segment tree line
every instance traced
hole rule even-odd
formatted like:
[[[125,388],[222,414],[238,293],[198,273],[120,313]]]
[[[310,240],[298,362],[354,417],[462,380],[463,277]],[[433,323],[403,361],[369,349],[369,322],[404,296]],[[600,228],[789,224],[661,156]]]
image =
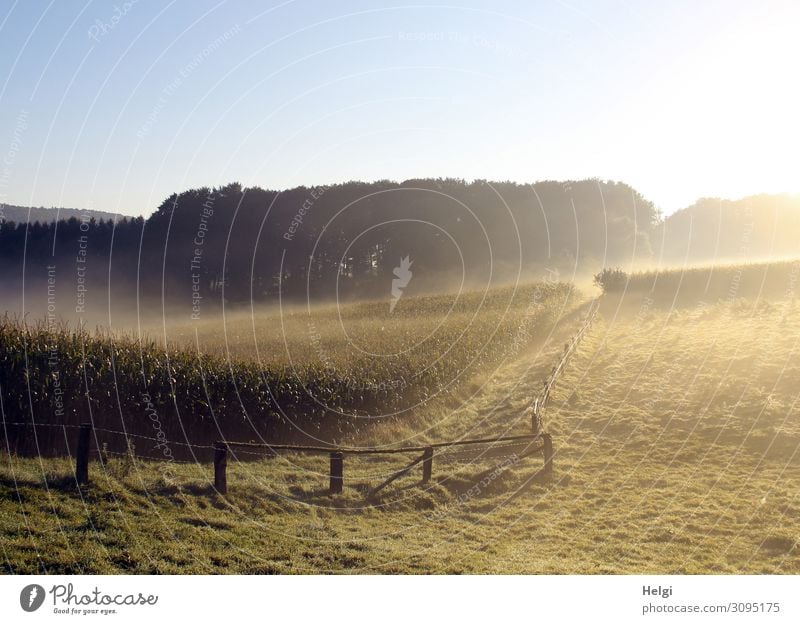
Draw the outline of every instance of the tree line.
[[[198,188],[169,196],[148,218],[102,220],[88,213],[53,223],[3,223],[0,227],[0,287],[7,298],[26,293],[28,310],[47,308],[47,293],[54,294],[60,314],[85,313],[135,299],[148,308],[157,304],[190,318],[221,306],[268,302],[389,297],[394,272],[402,258],[410,258],[413,276],[406,293],[433,291],[465,285],[469,287],[540,277],[547,271],[568,278],[574,271],[653,257],[652,238],[661,224],[656,207],[625,183],[594,180],[526,184],[448,179],[421,179],[402,181],[358,182],[275,191],[233,183],[219,188]],[[78,290],[83,283],[83,310]],[[48,291],[48,279],[56,285]]]

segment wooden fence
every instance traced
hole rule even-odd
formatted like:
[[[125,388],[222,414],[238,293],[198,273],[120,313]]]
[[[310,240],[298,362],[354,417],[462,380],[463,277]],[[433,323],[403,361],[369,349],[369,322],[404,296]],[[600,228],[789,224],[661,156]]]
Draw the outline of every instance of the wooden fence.
[[[531,416],[532,432],[537,433],[543,429],[543,412],[549,400],[551,392],[558,378],[565,369],[568,361],[593,323],[599,309],[599,299],[594,299],[591,304],[586,316],[579,329],[565,345],[562,355],[558,363],[552,368],[551,372],[543,383],[543,388],[541,392],[534,400],[528,410]]]
[[[280,452],[289,452],[315,454],[328,454],[330,459],[329,492],[335,494],[342,492],[344,483],[344,456],[351,455],[421,454],[399,471],[391,475],[388,479],[369,491],[370,497],[398,478],[407,474],[417,465],[422,464],[422,483],[430,482],[432,475],[434,457],[440,452],[444,455],[464,447],[478,447],[472,458],[516,455],[519,458],[542,452],[544,461],[543,476],[547,479],[552,477],[553,440],[548,433],[538,433],[488,438],[465,439],[414,446],[390,448],[275,445],[248,443],[222,440],[216,443],[214,458],[214,481],[216,490],[222,494],[227,493],[227,472],[228,456],[232,449],[240,448],[259,449],[271,457]],[[462,453],[461,459],[467,457]]]
[[[543,430],[542,412],[546,406],[555,383],[591,325],[598,311],[598,301],[594,300],[580,328],[565,345],[561,357],[544,382],[543,389],[530,405],[532,433],[527,434],[486,438],[463,439],[422,445],[391,448],[357,447],[276,445],[220,440],[213,445],[214,487],[221,494],[227,494],[227,469],[229,454],[236,449],[260,450],[267,456],[274,456],[279,452],[318,454],[329,454],[330,463],[329,492],[333,494],[342,493],[344,485],[344,456],[399,454],[416,455],[406,466],[369,491],[369,495],[373,495],[420,464],[422,465],[422,483],[430,482],[432,475],[434,458],[446,456],[462,449],[473,448],[470,459],[515,455],[520,458],[541,452],[544,464],[540,474],[549,481],[553,474],[554,449],[551,435]],[[75,477],[78,485],[89,483],[89,463],[93,432],[102,432],[152,440],[171,445],[175,444],[200,449],[209,449],[213,447],[170,441],[163,441],[156,438],[97,428],[88,423],[77,425],[60,425],[47,423],[34,426],[62,427],[66,438],[68,429],[77,429],[75,464]],[[12,423],[3,421],[1,425],[25,426],[33,423]],[[164,458],[147,457],[151,459],[164,461]],[[468,456],[461,452],[460,458]]]
[[[562,355],[544,382],[542,391],[534,400],[530,408],[532,433],[523,435],[488,438],[456,440],[425,445],[394,448],[376,448],[275,445],[249,443],[221,440],[216,443],[214,459],[215,487],[222,494],[227,493],[227,467],[228,455],[231,449],[240,448],[260,449],[272,455],[280,451],[289,452],[330,454],[329,493],[342,493],[344,481],[344,456],[350,455],[410,454],[423,453],[372,490],[368,494],[375,494],[393,481],[409,472],[418,464],[422,463],[422,483],[430,482],[432,474],[433,460],[440,449],[451,450],[455,448],[480,445],[488,447],[485,453],[497,457],[497,448],[510,452],[520,444],[526,444],[520,456],[527,456],[538,452],[542,452],[544,463],[542,474],[545,479],[552,480],[554,451],[551,434],[544,432],[542,414],[549,400],[550,394],[557,380],[565,369],[568,361],[593,323],[599,308],[599,299],[594,299],[579,329],[565,345]]]

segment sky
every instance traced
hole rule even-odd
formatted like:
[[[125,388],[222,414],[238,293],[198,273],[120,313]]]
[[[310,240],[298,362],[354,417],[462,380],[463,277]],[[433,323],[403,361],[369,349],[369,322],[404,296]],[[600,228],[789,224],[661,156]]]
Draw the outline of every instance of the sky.
[[[0,202],[19,205],[75,207],[147,216],[171,193],[194,187],[219,186],[232,182],[275,189],[356,180],[450,177],[528,182],[596,177],[627,182],[668,214],[703,197],[737,198],[761,192],[800,192],[800,36],[800,2],[719,0],[625,1],[620,0],[415,2],[187,0],[70,1],[0,0]]]

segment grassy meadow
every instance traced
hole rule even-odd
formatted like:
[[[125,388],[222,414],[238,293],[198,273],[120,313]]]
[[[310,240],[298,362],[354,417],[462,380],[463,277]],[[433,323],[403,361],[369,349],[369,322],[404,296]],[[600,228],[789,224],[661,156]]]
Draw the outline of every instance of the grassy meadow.
[[[400,457],[345,458],[345,492],[327,495],[327,458],[294,454],[229,464],[229,494],[223,498],[211,488],[212,468],[208,463],[168,464],[120,458],[92,467],[93,483],[83,491],[75,491],[67,459],[40,459],[3,455],[0,465],[0,532],[6,572],[300,573],[305,572],[458,573],[800,573],[800,421],[798,417],[800,316],[796,303],[787,298],[696,301],[690,305],[661,305],[650,296],[608,294],[603,298],[600,313],[555,389],[544,419],[556,445],[555,481],[547,484],[535,478],[542,457],[506,460],[480,457],[467,464],[436,458],[431,483],[422,485],[418,468],[368,500],[365,492],[409,461]],[[458,403],[419,413],[407,426],[389,425],[357,439],[369,443],[382,435],[392,439],[445,439],[467,435],[512,435],[530,430],[525,409],[580,320],[581,309],[563,314],[554,327],[471,387]]]

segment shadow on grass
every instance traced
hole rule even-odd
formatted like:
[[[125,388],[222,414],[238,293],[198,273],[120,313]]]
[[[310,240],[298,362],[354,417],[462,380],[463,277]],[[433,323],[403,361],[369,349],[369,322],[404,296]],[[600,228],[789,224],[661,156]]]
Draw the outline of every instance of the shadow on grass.
[[[22,495],[18,490],[22,488],[41,489],[48,488],[48,489],[66,493],[75,493],[81,491],[85,491],[89,486],[79,486],[74,475],[67,475],[56,477],[47,477],[43,476],[41,479],[19,478],[11,478],[4,476],[0,476],[0,486],[9,490],[14,491],[16,495]]]

